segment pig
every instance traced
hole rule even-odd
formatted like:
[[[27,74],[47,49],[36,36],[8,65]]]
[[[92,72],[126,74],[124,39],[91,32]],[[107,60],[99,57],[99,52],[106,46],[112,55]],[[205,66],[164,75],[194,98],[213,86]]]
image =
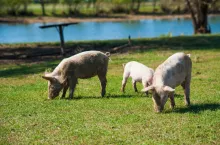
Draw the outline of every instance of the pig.
[[[126,83],[128,78],[130,77],[132,78],[132,82],[135,93],[136,92],[138,91],[136,86],[136,82],[141,82],[144,88],[152,84],[153,74],[154,74],[154,70],[146,66],[145,65],[135,61],[131,61],[126,64],[123,64],[124,70],[122,84],[121,91],[124,92],[125,90]],[[146,94],[148,95],[147,91]]]
[[[174,96],[175,87],[181,85],[184,90],[184,97],[185,103],[188,107],[190,104],[190,84],[191,80],[192,62],[190,58],[190,54],[187,55],[183,53],[179,52],[180,53],[176,53],[171,56],[164,62],[156,68],[153,79],[152,85],[147,87],[142,90],[142,92],[146,92],[150,90],[152,90],[153,97],[152,98],[154,102],[154,107],[156,112],[161,112],[164,108],[164,106],[169,96],[171,103],[171,108],[173,109],[175,105]]]
[[[108,67],[108,63],[110,55],[109,51],[105,54],[99,51],[86,51],[81,53],[80,53],[68,58],[63,59],[59,64],[54,70],[52,73],[47,73],[43,76],[42,77],[47,80],[48,80],[48,99],[52,99],[58,96],[60,91],[63,89],[63,93],[61,98],[64,98],[67,90],[69,87],[69,99],[72,99],[75,87],[78,82],[79,77],[81,79],[85,79],[93,77],[97,75],[101,83],[102,91],[101,89],[101,94],[102,98],[105,95],[106,91],[106,87],[107,81],[106,76]]]

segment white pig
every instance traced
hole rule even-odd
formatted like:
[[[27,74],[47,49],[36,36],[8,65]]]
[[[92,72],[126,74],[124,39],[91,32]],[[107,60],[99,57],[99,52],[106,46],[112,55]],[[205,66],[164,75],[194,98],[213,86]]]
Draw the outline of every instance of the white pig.
[[[153,95],[154,107],[156,112],[161,112],[163,109],[166,102],[169,96],[171,103],[171,108],[174,108],[175,104],[174,97],[175,86],[176,87],[180,85],[184,88],[185,103],[187,106],[190,105],[190,84],[191,78],[192,64],[189,53],[188,55],[187,55],[183,53],[175,53],[167,59],[167,60],[157,67],[154,74],[153,81],[152,85],[145,88],[141,91],[146,92],[152,89]]]
[[[122,65],[124,66],[124,71],[123,75],[122,86],[121,91],[124,92],[126,84],[128,78],[131,77],[132,79],[133,89],[134,87],[135,92],[137,92],[136,82],[141,82],[144,88],[152,84],[152,80],[154,72],[153,69],[150,68],[140,63],[135,61],[130,61],[132,62],[128,62],[126,65]],[[147,95],[147,92],[146,93]]]

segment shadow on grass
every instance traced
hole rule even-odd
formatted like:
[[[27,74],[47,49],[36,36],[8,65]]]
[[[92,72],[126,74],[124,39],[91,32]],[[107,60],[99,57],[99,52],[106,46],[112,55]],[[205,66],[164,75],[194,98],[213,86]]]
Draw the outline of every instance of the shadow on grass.
[[[182,94],[174,94],[174,98],[180,98],[184,99],[184,95]]]
[[[207,110],[214,111],[219,110],[220,108],[220,104],[218,103],[206,103],[204,104],[195,104],[189,107],[181,108],[177,108],[172,112],[179,113],[189,113],[187,112],[192,113],[199,113]]]
[[[218,35],[195,35],[191,36],[186,36],[168,37],[168,36],[151,39],[145,40],[147,39],[134,39],[132,42],[133,46],[137,45],[142,46],[140,45],[144,46],[133,50],[141,53],[146,51],[150,49],[169,50],[203,50],[214,49],[218,49],[220,48],[220,44],[219,42],[220,36]]]
[[[150,39],[142,38],[144,39],[132,39],[132,47],[126,47],[121,50],[118,50],[113,53],[115,53],[132,51],[141,53],[147,51],[151,49],[168,50],[194,50],[199,49],[197,50],[219,49],[220,47],[220,35],[197,35],[195,36],[190,36],[168,37],[161,37]],[[95,50],[108,51],[112,52],[114,50],[113,48],[126,44],[127,44],[127,39],[122,39],[124,40],[111,40],[97,41],[75,42],[67,42],[66,45],[67,49],[72,49],[74,50],[78,48],[78,46],[82,46],[83,50],[83,51],[90,50]],[[31,65],[27,64],[12,68],[4,69],[5,70],[0,70],[0,77],[11,77],[23,75],[39,73],[39,72],[43,72],[46,68],[51,67],[55,67],[55,65],[53,64],[43,63],[41,64],[33,64]],[[38,47],[38,51],[42,53],[49,48],[57,48],[57,43],[43,43]],[[0,53],[3,57],[6,50],[11,52],[10,53],[14,54],[15,51],[19,51],[24,47],[23,45],[20,49],[19,47],[15,49],[9,49],[10,47],[14,47],[13,45],[9,47],[9,48],[5,46],[1,46]],[[31,49],[30,46],[25,46],[25,50],[26,49]],[[33,57],[32,59],[28,61],[33,61]],[[34,50],[32,53],[36,53]],[[40,58],[39,61],[43,61]],[[45,61],[43,62],[47,61],[49,60],[43,60]],[[15,62],[17,61],[16,59]]]
[[[134,96],[132,95],[125,94],[119,95],[113,95],[115,94],[111,95],[109,94],[105,97],[108,98],[130,98]]]
[[[0,70],[0,78],[7,77],[15,77],[24,75],[35,74],[42,72],[43,72],[47,69],[50,68],[54,68],[58,65],[56,64],[49,63],[51,64],[45,63],[41,63],[43,64],[36,64],[28,65],[28,64],[17,66],[14,68],[9,68],[2,70]]]
[[[104,97],[98,96],[76,96],[72,98],[74,99],[64,98],[64,99],[68,100],[72,100],[87,99],[98,99],[113,98],[130,98],[134,96],[132,95],[123,95],[125,94],[121,95],[112,95],[108,94]]]

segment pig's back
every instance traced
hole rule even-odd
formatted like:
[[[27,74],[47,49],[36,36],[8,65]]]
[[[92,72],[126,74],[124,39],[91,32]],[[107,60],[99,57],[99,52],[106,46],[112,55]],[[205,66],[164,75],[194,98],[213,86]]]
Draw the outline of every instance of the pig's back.
[[[97,73],[103,70],[103,71],[107,70],[109,58],[103,53],[99,51],[86,51],[81,53],[80,53],[73,56],[69,58],[68,59],[69,67],[68,65],[68,70],[72,70],[75,76],[79,78],[89,78],[94,76],[98,74]]]
[[[192,68],[191,60],[189,56],[183,53],[176,53],[168,58],[168,59],[157,68],[155,72],[155,83],[158,85],[162,84],[163,85],[167,85],[174,88],[182,83],[188,75],[191,75],[191,66]]]
[[[129,67],[130,75],[130,77],[131,77],[135,80],[141,82],[143,78],[150,77],[151,73],[151,69],[144,65],[144,64],[134,61],[132,61],[126,64],[127,67]]]

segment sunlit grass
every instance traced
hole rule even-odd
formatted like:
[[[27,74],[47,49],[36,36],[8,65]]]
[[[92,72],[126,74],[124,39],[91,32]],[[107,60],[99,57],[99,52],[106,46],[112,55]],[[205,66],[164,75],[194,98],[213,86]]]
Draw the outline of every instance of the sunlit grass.
[[[101,98],[100,93],[100,85],[97,77],[85,80],[79,80],[74,96],[74,100],[60,100],[57,98],[51,101],[47,100],[47,82],[41,78],[45,70],[49,68],[53,69],[61,60],[45,62],[39,64],[7,65],[1,65],[0,70],[0,144],[191,144],[219,144],[220,140],[220,122],[219,118],[220,114],[220,48],[212,45],[212,47],[199,49],[195,46],[196,49],[166,49],[159,47],[143,51],[138,50],[120,54],[115,54],[111,56],[107,78],[108,80],[106,97]],[[163,112],[158,114],[154,112],[152,99],[141,93],[136,93],[133,91],[130,78],[127,84],[125,94],[120,92],[123,69],[122,64],[132,60],[141,62],[154,69],[168,57],[174,53],[179,51],[190,53],[193,63],[193,67],[191,89],[191,98],[192,106],[188,108],[184,105],[183,92],[182,87],[177,87],[175,99],[176,103],[176,108],[172,111],[169,107],[169,100],[167,103]],[[138,90],[142,89],[141,84],[138,84]]]

